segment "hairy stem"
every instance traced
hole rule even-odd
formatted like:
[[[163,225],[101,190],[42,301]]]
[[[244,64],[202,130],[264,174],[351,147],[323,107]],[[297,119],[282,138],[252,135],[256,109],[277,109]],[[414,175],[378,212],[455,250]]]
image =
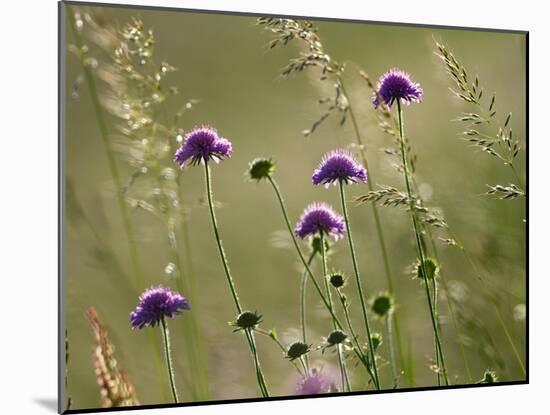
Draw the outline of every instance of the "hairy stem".
[[[334,309],[332,301],[332,297],[331,292],[329,285],[328,278],[327,259],[325,245],[325,239],[324,232],[320,232],[322,262],[323,278],[326,294],[330,307]],[[347,390],[349,393],[349,381],[347,381],[348,378],[347,371],[340,347],[337,344],[337,352],[339,368],[341,373],[342,391]],[[337,329],[336,322],[332,319],[333,328]]]
[[[348,109],[354,132],[355,139],[359,149],[361,160],[368,173],[369,177],[367,184],[369,191],[373,191],[375,181],[372,172],[369,168],[368,161],[365,148],[353,107],[342,78],[338,75],[338,80],[341,86],[342,92],[346,98],[350,109]],[[391,268],[382,225],[379,216],[378,208],[375,203],[372,203],[372,212],[375,224],[376,231],[382,256],[384,268],[384,272],[389,293],[395,297]],[[397,342],[400,363],[401,367],[405,367],[405,361],[399,325],[398,313],[394,311],[393,316],[395,331],[395,335]]]
[[[392,332],[393,332],[392,321],[392,315],[386,315],[385,320],[388,336],[389,355],[390,365],[392,373],[394,388],[397,388],[399,384],[399,375],[397,371],[395,359],[395,353]]]
[[[271,176],[267,177],[274,190],[283,214],[284,220],[299,257],[307,272],[307,274],[312,282],[319,296],[327,310],[336,323],[337,327],[341,329],[343,327],[333,309],[329,304],[323,293],[321,288],[314,276],[309,265],[306,260],[299,246],[291,226],[283,197],[277,184]],[[352,348],[354,352],[366,369],[370,376],[374,380],[374,376],[371,370],[368,359],[363,353],[357,338],[355,338],[356,347]],[[379,389],[378,385],[375,381],[376,388]]]
[[[441,367],[446,384],[449,384],[447,372],[438,328],[433,304],[427,279],[427,274],[425,270],[425,260],[415,209],[414,202],[412,195],[405,143],[403,119],[403,114],[400,101],[398,98],[397,105],[401,155],[403,165],[405,182],[410,205],[410,209],[413,226],[413,230],[415,235],[418,256],[420,261],[420,265],[424,279],[423,281],[425,288],[436,345],[436,352],[441,360]]]
[[[304,273],[302,275],[300,293],[300,321],[302,336],[302,340],[304,344],[307,344],[307,335],[306,314],[306,310],[307,284],[308,274],[306,269],[304,269]],[[306,368],[306,373],[309,374],[309,357],[307,354],[304,359],[304,363]],[[317,252],[313,251],[310,255],[307,262],[307,266],[310,266]]]
[[[340,181],[339,185],[341,202],[347,232],[347,237],[351,256],[355,279],[361,306],[362,314],[367,334],[369,348],[374,376],[375,386],[380,389],[379,379],[377,366],[376,357],[371,337],[371,332],[368,318],[367,307],[364,295],[359,272],[355,251],[349,219],[345,194],[344,183]]]
[[[174,374],[172,364],[171,352],[169,332],[165,318],[166,317],[162,317],[161,322],[161,332],[162,330],[164,348],[167,367],[169,381],[174,403],[178,403],[178,395],[177,390],[175,385]]]
[[[204,164],[207,198],[211,220],[220,258],[224,269],[225,274],[238,314],[239,314],[243,311],[236,290],[231,274],[226,256],[219,233],[217,222],[215,214],[211,181],[210,168],[206,160]],[[253,334],[249,329],[244,330],[255,365],[258,384],[263,397],[269,397],[269,394],[263,373],[260,364]]]

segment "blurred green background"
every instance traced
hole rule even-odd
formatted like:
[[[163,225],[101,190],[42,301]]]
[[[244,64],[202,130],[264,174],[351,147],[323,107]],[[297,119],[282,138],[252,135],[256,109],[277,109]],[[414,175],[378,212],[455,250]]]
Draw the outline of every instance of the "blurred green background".
[[[323,113],[317,99],[333,94],[330,83],[320,83],[315,69],[282,80],[277,74],[299,51],[296,45],[268,50],[269,33],[256,25],[254,17],[105,7],[101,16],[120,27],[136,16],[155,31],[155,61],[167,61],[178,69],[167,78],[167,84],[178,86],[181,94],[167,101],[168,112],[174,112],[190,97],[200,101],[178,125],[185,130],[206,122],[233,142],[234,156],[213,168],[213,184],[221,233],[243,305],[264,315],[264,329],[276,328],[284,344],[299,338],[298,300],[301,271],[296,254],[287,243],[281,214],[268,183],[249,183],[244,175],[248,162],[258,156],[272,156],[277,162],[277,176],[294,222],[311,201],[327,201],[340,210],[337,190],[311,186],[311,174],[325,151],[354,142],[351,122],[340,127],[336,116],[329,118],[310,138],[300,134]],[[526,103],[525,37],[520,34],[321,21],[315,22],[327,53],[340,62],[349,62],[344,77],[367,147],[371,172],[376,182],[403,188],[402,179],[381,149],[393,143],[378,127],[369,91],[351,61],[359,65],[374,79],[393,66],[409,71],[424,90],[423,104],[405,107],[406,132],[418,157],[417,175],[428,203],[439,209],[487,274],[489,285],[523,357],[526,323],[513,309],[525,302],[525,200],[500,201],[483,196],[487,184],[507,184],[515,179],[501,162],[473,149],[457,138],[462,126],[451,119],[472,108],[452,97],[444,67],[434,53],[434,39],[446,42],[472,74],[477,72],[487,95],[496,92],[499,120],[512,111],[514,133],[525,147]],[[70,348],[68,392],[75,408],[98,407],[99,397],[91,359],[92,332],[83,312],[94,305],[110,333],[120,365],[126,370],[142,404],[163,403],[144,331],[131,331],[127,317],[138,301],[129,284],[131,268],[120,214],[86,83],[81,84],[77,97],[71,95],[73,84],[82,73],[80,61],[68,53],[66,84],[66,162],[67,192],[84,208],[88,224],[73,220],[72,204],[68,206],[66,235],[66,311]],[[212,400],[258,396],[252,363],[242,336],[233,333],[227,323],[234,318],[234,308],[216,251],[207,209],[201,201],[204,194],[203,170],[191,167],[182,173],[198,299],[190,305],[198,317],[207,355]],[[496,370],[501,380],[519,380],[524,378],[478,280],[457,248],[441,246],[442,273],[460,301],[461,332],[475,380],[488,368]],[[423,288],[407,272],[416,257],[409,217],[399,208],[380,208],[390,258],[404,343],[409,343],[414,357],[416,385],[434,385],[434,374],[428,369],[433,352],[433,335]],[[175,286],[164,270],[170,261],[164,229],[147,211],[130,209],[147,284]],[[387,288],[370,206],[352,204],[351,219],[361,270],[369,297]],[[273,395],[294,394],[296,378],[295,371],[269,339],[259,338],[260,358]],[[466,383],[466,376],[444,299],[439,301],[444,345],[452,382]],[[318,345],[330,331],[330,320],[312,289],[308,299],[310,340]],[[183,400],[189,399],[189,382],[179,324],[171,323],[176,378]],[[329,266],[351,274],[351,264],[345,242],[336,244]],[[101,258],[94,231],[109,244],[122,269]],[[335,355],[316,352],[311,357],[328,371],[336,366]],[[358,302],[349,286],[353,317],[360,326]],[[349,187],[349,198],[365,193],[366,185]],[[117,160],[125,181],[131,172],[121,156]],[[519,154],[520,173],[525,173],[525,152]],[[114,131],[115,118],[107,115],[109,131]],[[389,380],[390,368],[383,363],[382,376]],[[383,332],[381,322],[373,321],[376,330]],[[66,44],[75,42],[70,32]]]

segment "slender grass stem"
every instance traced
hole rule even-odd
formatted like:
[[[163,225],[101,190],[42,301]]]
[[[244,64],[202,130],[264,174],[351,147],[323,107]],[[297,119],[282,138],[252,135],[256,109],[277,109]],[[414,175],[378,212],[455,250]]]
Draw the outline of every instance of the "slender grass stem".
[[[368,161],[365,148],[353,107],[342,78],[338,75],[338,80],[342,89],[342,93],[346,96],[349,107],[349,112],[357,145],[358,144],[361,160],[369,175],[369,179],[367,183],[369,191],[373,191],[375,181],[373,177],[372,172],[369,168]],[[378,208],[375,203],[371,203],[372,211],[384,267],[384,272],[389,293],[395,297],[392,275],[387,247],[386,246],[384,234],[379,215]],[[405,360],[403,352],[403,347],[399,325],[398,313],[395,311],[392,316],[394,321],[395,331],[395,335],[397,342],[400,364],[401,367],[405,367]]]
[[[135,240],[135,236],[132,224],[130,220],[127,203],[124,197],[122,183],[117,165],[114,151],[111,146],[107,125],[104,118],[102,109],[98,94],[94,76],[90,67],[82,62],[83,69],[86,82],[90,91],[90,96],[97,124],[100,131],[99,135],[102,141],[112,179],[116,190],[116,195],[123,222],[131,259],[137,292],[144,286],[143,275],[139,260],[138,252]],[[82,41],[74,20],[74,15],[68,5],[67,7],[67,13],[77,49],[82,50]]]
[[[162,317],[161,322],[161,332],[162,330],[164,348],[167,367],[169,381],[174,403],[178,403],[178,395],[176,387],[174,378],[174,374],[172,364],[171,351],[170,342],[169,331],[165,317]]]
[[[210,169],[208,162],[204,162],[205,177],[207,197],[210,215],[214,233],[220,257],[235,306],[239,314],[243,311],[237,293],[231,274],[226,256],[219,233],[214,207]],[[258,384],[263,397],[269,397],[269,394],[263,373],[260,365],[253,333],[249,329],[244,330],[247,339],[250,351],[254,360]]]
[[[441,367],[446,384],[449,384],[447,372],[438,328],[434,309],[431,296],[425,268],[425,261],[423,249],[418,226],[414,203],[412,195],[405,144],[403,118],[403,114],[400,101],[398,98],[397,105],[401,155],[403,165],[405,182],[410,205],[410,209],[417,248],[420,265],[424,278],[423,282],[425,287],[432,325],[434,333],[436,345],[436,352],[441,360]]]
[[[447,305],[455,333],[457,343],[458,343],[465,370],[469,383],[473,383],[474,381],[472,376],[469,362],[465,350],[464,345],[460,338],[458,321],[456,317],[452,299],[450,295],[446,279],[440,270],[439,277],[445,296]],[[422,224],[423,228],[427,234],[429,239],[433,254],[438,264],[441,263],[438,250],[434,238],[434,236],[428,225]],[[418,188],[413,175],[413,182],[417,190]]]
[[[308,278],[308,274],[305,268],[302,276],[300,288],[300,321],[302,336],[302,340],[304,344],[307,344],[307,333],[306,314],[307,282]],[[309,374],[309,370],[310,366],[309,361],[309,355],[304,356],[304,361],[306,369],[306,373]],[[310,255],[307,262],[307,266],[310,266],[316,254],[314,250]]]
[[[407,341],[407,376],[409,385],[413,387],[416,386],[415,377],[415,370],[414,357],[412,345],[412,341],[410,336],[408,336]]]
[[[385,322],[388,335],[389,357],[393,380],[394,388],[397,388],[399,384],[399,376],[395,362],[395,349],[393,341],[392,315],[385,315]]]
[[[345,320],[349,331],[354,341],[358,342],[358,336],[351,322],[350,316],[349,315],[348,306],[345,298],[340,289],[337,289],[338,296],[341,303],[344,315]],[[369,375],[370,373],[372,379],[374,379],[374,375],[370,369],[370,365],[369,367]]]
[[[104,117],[93,73],[89,66],[82,62],[85,79],[89,89],[91,102],[105,152],[107,159],[112,180],[115,187],[115,192],[117,201],[122,219],[124,231],[126,237],[134,279],[134,292],[139,293],[144,287],[144,282],[133,226],[131,222],[126,201],[122,189],[123,189],[119,171],[117,165],[114,151],[111,146],[107,124]],[[161,351],[157,342],[152,332],[148,331],[148,342],[153,351],[155,365],[160,384],[161,395],[165,398],[164,377],[162,374]],[[67,19],[70,25],[76,47],[81,52],[83,44],[80,34],[76,26],[74,14],[70,6],[66,6]]]
[[[370,352],[375,384],[379,390],[380,386],[375,351],[372,343],[371,332],[368,318],[367,307],[361,282],[354,246],[345,197],[344,183],[340,181],[339,185],[341,202],[344,218],[346,224],[347,236],[352,262],[356,285],[357,288],[361,306],[362,314],[367,334],[369,350]]]
[[[433,291],[432,289],[433,295],[433,304],[436,321],[437,326],[439,331],[441,331],[440,329],[438,309],[438,304],[437,300],[438,296],[437,292],[437,281],[434,275],[432,282]],[[436,379],[438,386],[441,386],[441,374],[439,369],[440,365],[440,358],[439,353],[436,352]],[[434,350],[438,351],[438,346],[436,341],[434,339]]]
[[[195,287],[195,274],[193,264],[193,257],[191,251],[191,245],[185,212],[185,199],[183,193],[181,175],[176,175],[177,199],[182,216],[179,225],[179,235],[176,231],[176,242],[181,236],[183,249],[183,259],[177,248],[177,262],[179,265],[179,271],[178,286],[181,285],[188,294],[188,297],[196,304],[198,300]],[[203,337],[199,329],[196,318],[193,315],[193,319],[188,319],[192,338],[193,357],[193,379],[196,380],[197,390],[202,400],[208,400],[210,396],[208,377],[208,366],[204,352]],[[168,140],[170,147],[171,154],[175,154],[178,146],[176,140],[172,139],[171,135],[176,126],[176,120],[169,121],[168,112],[166,108],[165,100],[162,100],[161,105],[162,114],[168,126]]]
[[[199,399],[204,400],[208,400],[210,395],[208,379],[208,368],[204,352],[202,338],[195,315],[194,314],[184,321],[184,328],[186,340],[188,347],[188,362],[191,370],[193,394]],[[194,279],[194,273],[190,248],[190,241],[185,217],[183,214],[180,221],[180,233],[182,240],[184,259],[180,253],[178,239],[180,239],[177,233],[175,235],[175,246],[173,250],[173,256],[178,269],[178,276],[176,283],[178,290],[187,294],[194,305],[198,299],[195,288]],[[181,183],[181,176],[176,174],[176,183],[179,207],[183,211],[184,209],[184,201]],[[169,138],[171,154],[175,154],[176,150],[175,141]],[[167,119],[166,110],[163,104],[162,108]]]
[[[299,246],[291,226],[283,197],[275,180],[271,176],[267,176],[274,190],[282,212],[288,230],[299,257],[307,272],[307,274],[311,280],[319,296],[327,310],[336,323],[337,327],[341,329],[343,327],[333,309],[329,304],[319,284],[315,278]],[[374,376],[371,370],[368,358],[363,354],[361,346],[359,343],[357,337],[354,338],[356,345],[353,350],[356,355],[365,367],[371,378],[374,381]],[[379,389],[378,383],[374,382],[377,389]]]
[[[329,304],[332,309],[334,309],[333,305],[331,292],[328,281],[328,275],[327,258],[325,246],[325,239],[324,232],[320,231],[321,248],[322,266],[323,274],[323,278],[327,299]],[[349,393],[349,384],[346,366],[342,354],[340,347],[337,344],[337,352],[339,368],[341,373],[342,390],[347,390]],[[336,321],[332,319],[333,328],[337,329]]]
[[[518,364],[525,377],[526,373],[526,369],[521,356],[503,319],[500,309],[490,293],[489,288],[478,267],[467,250],[465,248],[456,235],[451,229],[448,229],[451,236],[457,243],[457,244],[480,281],[481,281],[482,286],[486,292],[492,307],[497,317],[497,319],[504,333],[507,340],[511,347]]]

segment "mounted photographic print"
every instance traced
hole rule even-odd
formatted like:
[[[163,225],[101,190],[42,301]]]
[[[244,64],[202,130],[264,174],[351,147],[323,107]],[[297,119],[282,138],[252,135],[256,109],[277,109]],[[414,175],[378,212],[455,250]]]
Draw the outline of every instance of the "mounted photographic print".
[[[527,383],[527,191],[527,74],[528,32],[282,16],[71,2],[60,2],[60,255],[59,412],[162,407],[365,394],[441,389]]]

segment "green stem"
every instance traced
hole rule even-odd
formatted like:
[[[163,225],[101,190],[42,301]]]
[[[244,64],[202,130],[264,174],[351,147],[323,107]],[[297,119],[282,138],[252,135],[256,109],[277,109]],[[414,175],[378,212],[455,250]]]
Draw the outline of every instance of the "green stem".
[[[436,319],[436,323],[439,331],[440,331],[439,316],[437,306],[438,308],[437,300],[438,296],[437,291],[437,284],[436,279],[434,274],[434,278],[432,279],[433,293],[433,301],[434,311]],[[441,386],[441,376],[439,368],[440,366],[440,362],[439,353],[436,353],[436,379],[438,386]],[[438,351],[438,346],[434,339],[434,350]]]
[[[415,380],[415,376],[414,367],[415,369],[414,360],[414,356],[412,346],[412,341],[410,336],[408,336],[407,339],[407,372],[408,382],[411,387],[417,386],[416,385]]]
[[[457,343],[459,344],[461,355],[469,382],[472,383],[474,382],[471,372],[470,366],[467,358],[463,342],[461,340],[459,332],[459,328],[454,308],[447,284],[446,279],[440,270],[439,276],[443,290],[444,291],[447,305],[455,333]],[[428,235],[434,256],[438,264],[441,263],[437,247],[432,233],[428,225],[424,225],[424,228]],[[418,188],[418,187],[415,182],[415,187]]]
[[[120,176],[116,162],[115,155],[110,143],[108,129],[103,114],[102,108],[99,99],[94,77],[90,67],[86,65],[82,62],[84,74],[90,93],[90,97],[101,139],[107,159],[112,180],[115,187],[115,192],[122,219],[124,230],[126,236],[134,278],[134,289],[137,294],[144,288],[144,281],[134,234],[134,230],[129,216],[127,204],[123,194]],[[164,389],[162,386],[164,382],[164,377],[162,374],[162,366],[160,358],[160,348],[152,332],[148,331],[147,337],[150,346],[153,350],[153,354],[158,377],[160,381],[161,393],[164,397]],[[76,27],[75,18],[70,6],[66,6],[66,12],[77,49],[81,52],[83,45],[82,40]]]
[[[358,145],[362,163],[368,172],[369,176],[367,183],[369,191],[373,191],[375,181],[373,177],[372,172],[369,168],[366,152],[356,117],[348,95],[342,78],[338,75],[338,80],[342,89],[342,93],[346,96],[348,103],[348,109],[354,132],[357,145]],[[388,252],[386,246],[384,234],[379,215],[378,208],[375,203],[371,203],[374,220],[384,267],[384,272],[389,294],[395,297],[391,270]],[[393,316],[395,329],[395,335],[397,342],[400,363],[401,367],[405,367],[405,359],[403,351],[403,347],[399,327],[399,321],[397,312],[393,312]]]
[[[344,296],[341,292],[339,288],[338,287],[337,291],[342,307],[344,315],[345,320],[349,331],[355,341],[357,341],[358,337],[351,322],[347,306],[347,304],[346,300]],[[370,373],[372,379],[374,379],[374,375],[370,370],[370,365],[369,367],[369,375]]]
[[[347,232],[347,237],[353,266],[356,285],[360,301],[363,318],[367,334],[369,348],[376,386],[380,389],[379,379],[376,358],[374,348],[372,343],[370,326],[368,320],[367,307],[360,278],[360,276],[357,262],[349,219],[345,194],[344,183],[340,181],[339,185],[341,202]]]
[[[275,335],[268,332],[262,329],[255,327],[254,331],[260,334],[273,340],[283,353],[285,356],[287,353],[287,351],[283,344],[280,341]],[[291,361],[292,364],[300,374],[301,376],[305,376],[305,373],[307,374],[308,373],[305,367],[306,366],[303,366],[306,371],[306,372],[302,372],[295,362],[296,361]],[[301,359],[299,360],[303,363],[301,364],[304,365],[303,361]]]
[[[291,225],[283,198],[279,188],[274,179],[270,176],[267,177],[273,188],[282,211],[285,223],[299,257],[306,270],[308,275],[314,286],[319,296],[327,310],[336,323],[337,327],[341,329],[343,327],[333,309],[329,304],[324,295],[320,286],[314,276],[299,246]],[[356,337],[355,340],[357,346],[353,348],[354,352],[366,369],[373,380],[374,380],[374,376],[370,368],[367,357],[363,354],[362,349]],[[375,384],[376,388],[379,389],[378,383],[374,382]]]
[[[320,234],[322,261],[323,278],[326,294],[328,301],[330,307],[333,308],[332,296],[328,280],[328,272],[324,232],[321,230]],[[346,368],[339,345],[337,345],[337,352],[339,368],[341,373],[342,391],[346,390],[346,384],[349,392],[349,380],[347,383],[346,381],[348,377]],[[336,321],[332,318],[333,329],[337,329]]]
[[[184,321],[184,327],[186,339],[188,346],[188,361],[191,371],[193,395],[202,400],[208,400],[210,395],[208,379],[208,369],[205,356],[202,338],[202,334],[199,329],[196,317],[194,315]],[[179,292],[186,292],[191,302],[197,306],[198,297],[195,291],[194,276],[189,236],[187,228],[185,215],[183,214],[180,219],[180,231],[183,241],[183,250],[185,261],[180,254],[177,234],[175,235],[176,245],[173,249],[173,254],[178,270],[178,274],[176,282]],[[181,177],[178,173],[176,176],[176,185],[178,192],[178,201],[180,210],[184,213],[184,201],[181,186]],[[173,144],[174,140],[169,139],[171,149],[171,153],[175,155],[176,149]]]
[[[435,338],[436,346],[436,355],[438,352],[441,359],[441,364],[445,381],[447,385],[449,384],[447,372],[438,329],[433,305],[425,269],[425,260],[420,237],[412,194],[409,176],[408,165],[405,144],[404,134],[403,115],[400,100],[397,100],[398,119],[400,139],[400,146],[406,187],[409,200],[411,215],[421,269],[424,277],[424,284],[429,307],[431,320]]]
[[[216,241],[220,257],[224,270],[225,274],[238,314],[242,313],[242,309],[230,271],[228,263],[222,243],[219,233],[214,207],[211,180],[210,169],[207,161],[204,162],[205,178],[208,204],[211,220]],[[253,334],[249,329],[244,330],[248,343],[250,351],[254,360],[256,371],[258,384],[263,397],[269,397],[269,394],[263,373],[260,364]]]
[[[166,321],[164,317],[162,317],[161,322],[161,326],[163,338],[164,348],[167,367],[169,380],[170,385],[172,394],[174,401],[174,403],[178,403],[178,395],[177,390],[175,385],[174,374],[172,366],[172,362],[171,353],[169,332]]]
[[[497,316],[498,321],[512,349],[519,366],[523,374],[526,375],[526,369],[520,354],[505,323],[497,303],[493,298],[490,292],[489,288],[478,267],[455,233],[449,228],[449,232],[452,238],[457,242],[458,246],[463,253],[468,262],[481,282],[483,287],[486,292],[490,302]]]
[[[388,339],[390,363],[392,374],[394,384],[394,388],[397,388],[399,384],[399,374],[398,374],[395,362],[395,353],[393,340],[392,315],[385,315],[385,321],[388,335]]]
[[[302,340],[304,344],[307,344],[307,337],[306,314],[306,298],[307,290],[306,292],[308,275],[305,268],[302,276],[300,292],[300,320],[302,336]],[[306,368],[306,373],[309,374],[309,367],[310,369],[309,360],[309,356],[305,355],[304,361]],[[310,266],[317,252],[313,251],[307,261],[307,265]]]

